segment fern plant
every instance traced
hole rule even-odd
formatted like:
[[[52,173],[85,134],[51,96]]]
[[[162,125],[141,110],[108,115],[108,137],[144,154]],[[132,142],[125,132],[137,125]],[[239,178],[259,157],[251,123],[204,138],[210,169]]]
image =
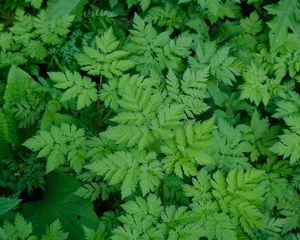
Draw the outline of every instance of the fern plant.
[[[110,78],[114,76],[120,76],[126,71],[133,67],[133,61],[123,59],[129,54],[123,50],[117,50],[118,46],[119,46],[119,42],[114,35],[111,27],[108,31],[103,34],[100,38],[96,36],[96,40],[97,49],[86,47],[84,49],[84,53],[78,54],[76,58],[78,62],[82,67],[82,70],[87,71],[91,75],[102,75],[106,77]]]
[[[145,239],[228,240],[249,239],[286,240],[299,239],[300,225],[299,177],[300,165],[299,84],[300,80],[299,47],[299,3],[295,0],[268,1],[254,0],[163,0],[92,1],[86,0],[67,1],[59,0],[4,0],[0,4],[0,239],[87,239]]]
[[[85,137],[83,129],[78,129],[73,125],[64,124],[59,128],[54,126],[48,131],[40,131],[40,133],[32,138],[27,140],[23,145],[34,151],[39,151],[37,157],[47,157],[47,161],[46,172],[50,172],[66,162],[66,160],[70,163],[71,167],[78,173],[79,173],[85,160],[85,148],[83,144],[85,143]]]

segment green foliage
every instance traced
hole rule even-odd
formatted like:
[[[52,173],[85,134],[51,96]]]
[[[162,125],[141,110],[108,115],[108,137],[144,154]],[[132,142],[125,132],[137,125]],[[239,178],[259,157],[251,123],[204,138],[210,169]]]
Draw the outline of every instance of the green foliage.
[[[77,109],[79,110],[83,108],[83,107],[87,107],[97,100],[97,91],[95,87],[97,85],[89,79],[91,78],[85,77],[82,78],[78,72],[71,73],[70,71],[66,71],[66,73],[58,72],[52,72],[48,73],[50,78],[55,84],[54,86],[59,89],[67,89],[62,95],[60,101],[63,102],[71,100],[77,97]]]
[[[51,240],[53,239],[64,240],[68,239],[68,233],[65,233],[63,232],[61,224],[59,220],[55,220],[50,226],[46,228],[46,232],[45,233],[42,237],[41,239],[44,240]]]
[[[98,175],[105,176],[104,180],[107,180],[110,185],[116,185],[121,184],[121,190],[122,198],[126,198],[136,191],[137,185],[139,185],[141,189],[143,196],[147,194],[154,191],[159,185],[162,177],[162,170],[155,153],[135,152],[130,153],[128,152],[116,152],[113,154],[109,155],[105,158],[95,162],[94,162],[86,167]]]
[[[173,101],[177,102],[177,103],[185,105],[185,111],[188,116],[191,117],[195,114],[196,116],[208,110],[209,106],[203,101],[208,96],[207,91],[207,86],[206,84],[208,76],[208,68],[202,70],[198,70],[194,72],[190,69],[187,69],[184,73],[182,77],[181,85],[179,85],[178,79],[173,71],[170,71],[167,77],[167,90],[169,95]]]
[[[84,47],[84,53],[78,54],[76,58],[78,62],[82,67],[82,70],[87,71],[89,75],[104,76],[110,78],[114,76],[121,76],[124,72],[133,67],[133,61],[123,59],[128,55],[128,52],[121,50],[117,50],[119,42],[114,35],[111,27],[109,30],[104,33],[101,37],[97,37],[95,38],[97,49],[89,47]]]
[[[69,28],[74,17],[66,15],[49,17],[44,10],[41,10],[37,16],[28,15],[23,10],[19,9],[16,12],[16,19],[13,26],[12,26],[6,31],[0,31],[0,61],[1,59],[0,69],[12,65],[21,65],[27,63],[27,62],[42,61],[47,57],[47,48],[62,42],[62,37],[66,35],[69,31],[68,28]]]
[[[11,210],[15,208],[20,202],[20,201],[21,200],[15,199],[0,197],[0,207],[1,205],[0,211],[0,215],[2,215]]]
[[[218,128],[214,130],[213,134],[213,138],[212,142],[214,143],[209,150],[216,164],[217,168],[222,169],[228,170],[237,169],[249,169],[251,166],[248,161],[247,153],[251,153],[251,144],[247,141],[243,139],[241,129],[238,127],[235,128],[225,121],[224,120],[220,120]]]
[[[61,42],[61,41],[60,37],[66,35],[68,32],[68,28],[73,20],[73,16],[68,16],[56,17],[49,18],[46,13],[47,12],[41,11],[37,18],[34,20],[34,24],[37,29],[35,32],[41,36],[41,40],[46,44],[57,44]]]
[[[39,9],[41,6],[43,2],[43,0],[26,0],[27,3],[28,1],[31,5],[33,7],[37,9]]]
[[[133,5],[139,4],[141,8],[143,11],[147,9],[150,5],[152,1],[150,0],[126,0],[127,5],[130,9]]]
[[[208,155],[206,150],[212,143],[212,138],[213,118],[204,122],[196,122],[188,121],[184,127],[178,127],[175,131],[174,137],[169,139],[160,147],[165,156],[163,162],[166,173],[170,174],[173,172],[182,179],[184,175],[187,176],[192,176],[196,175],[198,165],[213,165],[213,159]]]
[[[291,117],[285,119],[286,124],[291,128],[289,129],[285,129],[283,134],[279,136],[280,140],[271,147],[271,150],[275,153],[279,155],[283,155],[283,159],[289,157],[290,159],[290,163],[293,164],[299,161],[300,157],[299,151],[300,151],[299,147],[300,141],[300,132],[299,117]]]
[[[98,226],[98,220],[96,215],[93,210],[92,204],[87,200],[86,200],[74,195],[74,191],[81,185],[78,181],[72,177],[60,172],[53,172],[48,175],[47,182],[46,191],[42,200],[35,202],[29,202],[23,205],[22,215],[31,221],[36,233],[41,236],[43,232],[46,232],[45,239],[56,235],[62,239],[66,239],[66,234],[60,231],[61,228],[59,223],[54,221],[59,218],[64,230],[68,231],[70,239],[83,239],[84,234],[83,230],[83,226],[94,228]],[[48,229],[44,227],[52,223]]]
[[[275,15],[272,20],[267,23],[270,29],[269,37],[270,41],[271,48],[276,48],[282,45],[286,39],[288,34],[288,31],[291,30],[299,35],[299,31],[297,28],[297,22],[300,11],[300,6],[298,1],[294,0],[290,1],[284,0],[274,4],[268,5],[265,7],[270,15]]]
[[[181,29],[183,26],[183,22],[185,22],[186,18],[185,13],[180,7],[180,6],[175,5],[171,2],[166,2],[164,6],[155,6],[149,9],[146,19],[146,20],[155,24],[156,24],[161,27],[165,27],[171,30],[174,28],[177,29]]]
[[[245,81],[244,83],[240,85],[241,93],[241,99],[248,99],[252,102],[253,102],[258,106],[261,102],[266,106],[268,103],[271,97],[269,93],[268,85],[270,81],[270,80],[267,75],[266,71],[255,66],[256,65],[251,65],[247,71],[243,74],[243,77]]]
[[[32,240],[38,240],[37,236],[33,235],[32,236],[32,232],[33,228],[31,223],[27,223],[23,216],[19,214],[17,214],[15,218],[14,223],[11,223],[7,221],[4,222],[2,228],[0,228],[0,233],[1,239],[7,240],[9,239],[13,239]]]
[[[197,0],[196,1],[204,12],[205,17],[207,17],[210,21],[215,22],[220,18],[228,17],[235,18],[239,16],[240,15],[239,10],[235,5],[234,3],[238,2],[240,1],[232,0],[228,1],[220,0]],[[187,3],[195,0],[178,0],[178,4]]]
[[[30,196],[37,188],[44,189],[45,181],[44,177],[45,175],[45,163],[41,160],[32,155],[26,158],[21,161],[17,159],[11,159],[11,153],[12,152],[8,151],[10,154],[5,154],[9,157],[3,159],[0,164],[1,168],[0,173],[0,185],[5,188],[10,194],[15,192],[20,193],[26,191]]]
[[[43,98],[47,97],[46,96],[46,91],[42,87],[42,86],[33,80],[32,77],[21,69],[15,66],[12,66],[8,74],[6,89],[4,95],[5,104],[4,105],[4,109],[14,112],[14,116],[19,122],[19,127],[24,128],[34,124],[39,117],[41,113],[45,107]]]
[[[0,227],[0,239],[53,239],[58,240],[143,239],[230,240],[249,239],[284,240],[300,239],[300,162],[300,99],[299,94],[300,72],[300,45],[299,40],[300,6],[297,0],[264,1],[258,0],[150,0],[94,0],[5,0],[0,2]]]
[[[158,73],[164,69],[176,69],[180,67],[182,63],[182,58],[186,57],[190,54],[190,50],[192,43],[192,39],[190,35],[186,33],[183,33],[175,39],[170,39],[170,31],[166,31],[158,33],[151,23],[147,24],[145,22],[140,16],[136,14],[133,20],[133,29],[129,31],[131,34],[129,43],[126,49],[128,49],[133,55],[131,59],[137,64],[136,69],[144,74],[149,73],[149,69],[158,72]]]
[[[149,237],[155,239],[198,239],[200,233],[196,230],[196,226],[191,223],[188,223],[187,219],[192,218],[185,207],[176,208],[175,206],[170,206],[164,210],[161,205],[160,200],[153,195],[149,195],[147,200],[137,197],[135,201],[129,201],[121,206],[127,214],[118,218],[123,225],[123,227],[116,228],[113,232],[112,239],[122,239],[147,238]]]
[[[27,222],[26,221],[23,216],[18,213],[16,216],[13,224],[7,221],[4,222],[2,228],[0,228],[0,235],[1,239],[6,240],[10,239],[35,240],[39,239],[37,236],[32,234],[33,230],[32,224]],[[47,225],[46,231],[40,239],[43,240],[52,240],[56,239],[59,240],[66,240],[68,235],[68,233],[64,233],[61,228],[61,224],[59,220],[56,220],[48,226]]]
[[[237,239],[238,226],[241,226],[246,233],[253,238],[254,238],[256,234],[255,231],[268,231],[270,226],[268,226],[264,215],[261,211],[260,207],[264,200],[264,195],[266,191],[267,187],[264,182],[264,172],[259,170],[239,171],[235,169],[230,171],[226,177],[219,171],[215,172],[210,180],[208,180],[208,172],[202,169],[196,179],[193,179],[193,186],[185,185],[184,188],[187,195],[192,198],[195,205],[192,207],[201,214],[201,211],[214,211],[211,213],[216,214],[220,211],[230,217],[233,221],[228,221],[228,231],[231,230],[228,234],[233,236],[225,239]],[[284,220],[277,219],[280,221],[279,228],[282,228]],[[207,225],[214,226],[211,222]],[[217,237],[218,240],[223,238]],[[231,231],[235,229],[235,233]],[[212,218],[210,221],[214,221]]]
[[[256,161],[258,160],[260,156],[271,156],[269,148],[275,143],[276,139],[275,139],[278,133],[278,126],[274,126],[270,128],[270,126],[269,122],[267,118],[261,119],[260,120],[259,115],[257,111],[255,111],[252,116],[249,126],[245,125],[241,126],[243,138],[251,144],[251,148],[250,159],[252,161]]]
[[[80,20],[82,16],[83,8],[87,1],[86,0],[82,0],[70,1],[66,2],[61,0],[49,0],[48,2],[47,0],[47,5],[46,12],[49,17],[63,16],[68,15],[73,15],[78,19],[76,20]],[[38,0],[34,0],[36,1]]]
[[[215,42],[208,42],[201,44],[197,45],[196,50],[196,57],[190,57],[189,62],[190,66],[194,69],[202,69],[209,68],[211,76],[213,81],[222,82],[226,84],[230,85],[236,80],[236,76],[239,75],[239,69],[237,65],[235,57],[230,56],[230,47],[225,47],[218,49]]]
[[[39,134],[28,140],[24,143],[24,146],[38,153],[37,157],[46,157],[47,159],[46,172],[49,173],[63,164],[67,161],[74,170],[79,173],[85,160],[85,156],[86,152],[84,144],[86,140],[83,129],[77,129],[75,125],[62,124],[60,128],[55,126],[51,127],[50,131],[43,130],[39,132]]]

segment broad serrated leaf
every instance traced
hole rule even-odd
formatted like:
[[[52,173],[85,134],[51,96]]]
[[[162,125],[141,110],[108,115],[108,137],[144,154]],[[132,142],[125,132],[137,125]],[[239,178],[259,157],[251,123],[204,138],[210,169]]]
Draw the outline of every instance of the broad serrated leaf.
[[[33,224],[35,232],[40,236],[45,232],[46,225],[49,225],[57,219],[59,219],[64,230],[68,232],[71,239],[78,240],[84,238],[83,226],[94,228],[98,227],[98,218],[93,209],[93,207],[90,201],[74,195],[74,193],[80,184],[76,179],[66,174],[59,172],[53,172],[48,175],[46,188],[46,192],[44,194],[43,199],[35,202],[29,202],[23,205],[22,214]],[[55,229],[59,226],[55,223]]]

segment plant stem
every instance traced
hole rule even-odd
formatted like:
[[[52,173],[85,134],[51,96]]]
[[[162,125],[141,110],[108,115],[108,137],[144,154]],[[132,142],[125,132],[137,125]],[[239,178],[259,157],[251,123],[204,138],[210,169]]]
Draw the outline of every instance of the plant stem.
[[[99,136],[100,128],[99,124],[100,122],[100,100],[98,97],[96,105],[96,136]],[[98,95],[100,90],[101,89],[102,81],[102,76],[101,74],[99,84],[97,85]]]
[[[165,204],[165,200],[164,187],[165,187],[164,184],[164,179],[162,179],[161,182],[161,200],[163,207]]]

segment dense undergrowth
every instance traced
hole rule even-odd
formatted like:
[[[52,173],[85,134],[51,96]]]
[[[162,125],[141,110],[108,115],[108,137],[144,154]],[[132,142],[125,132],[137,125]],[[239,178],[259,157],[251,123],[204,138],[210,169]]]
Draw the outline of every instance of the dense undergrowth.
[[[237,239],[292,240],[300,239],[300,40],[300,4],[298,0],[128,0],[124,1],[76,0],[5,0],[0,2],[0,240],[27,239],[59,240],[142,239],[194,240],[201,239],[233,240]]]

